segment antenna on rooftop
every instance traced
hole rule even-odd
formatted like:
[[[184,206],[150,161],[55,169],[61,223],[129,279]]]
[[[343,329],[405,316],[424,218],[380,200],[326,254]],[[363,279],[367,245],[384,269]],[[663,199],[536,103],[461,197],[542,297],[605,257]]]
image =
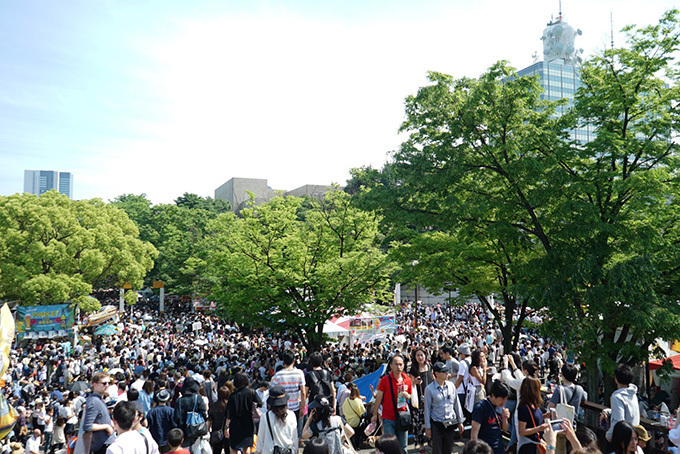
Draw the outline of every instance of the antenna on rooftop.
[[[614,40],[613,21],[613,12],[610,12],[610,20],[611,46],[612,50],[614,47]]]
[[[562,15],[562,4],[561,0],[559,0],[559,16],[558,16],[561,21]]]

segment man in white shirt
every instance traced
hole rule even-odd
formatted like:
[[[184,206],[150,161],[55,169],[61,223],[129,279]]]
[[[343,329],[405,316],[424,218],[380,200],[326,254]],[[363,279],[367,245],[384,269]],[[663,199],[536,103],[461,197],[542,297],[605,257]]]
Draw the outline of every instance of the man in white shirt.
[[[151,452],[151,448],[146,437],[140,433],[132,429],[137,415],[137,411],[134,403],[126,401],[117,403],[113,411],[113,421],[114,427],[118,435],[114,442],[106,449],[106,454],[147,454]]]
[[[25,449],[26,454],[40,454],[41,436],[41,431],[38,429],[34,429],[33,434],[26,442]]]
[[[471,350],[469,344],[463,343],[458,348],[460,361],[459,362],[458,377],[455,384],[460,402],[462,407],[465,409],[466,386],[470,380],[469,375],[469,371]]]

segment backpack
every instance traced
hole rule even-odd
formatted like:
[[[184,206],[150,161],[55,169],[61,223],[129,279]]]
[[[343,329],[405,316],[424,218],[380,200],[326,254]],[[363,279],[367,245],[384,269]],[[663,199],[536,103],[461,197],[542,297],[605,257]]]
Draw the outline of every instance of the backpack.
[[[312,383],[309,396],[310,402],[315,396],[319,394],[325,396],[330,399],[332,395],[329,372],[324,369],[320,370],[313,370],[309,372],[309,376]]]
[[[329,449],[329,454],[343,454],[343,446],[342,433],[343,427],[341,421],[339,425],[333,425],[334,421],[331,421],[331,426],[323,429],[319,429],[320,422],[315,422],[310,424],[310,428],[312,432],[313,437],[319,437],[325,440]]]

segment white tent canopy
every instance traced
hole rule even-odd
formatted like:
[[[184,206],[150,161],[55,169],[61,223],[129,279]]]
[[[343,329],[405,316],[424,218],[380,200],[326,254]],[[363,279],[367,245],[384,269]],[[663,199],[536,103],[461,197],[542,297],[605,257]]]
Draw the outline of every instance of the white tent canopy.
[[[338,334],[345,335],[349,333],[349,330],[338,325],[337,324],[330,321],[325,321],[323,329],[323,333],[328,334]]]

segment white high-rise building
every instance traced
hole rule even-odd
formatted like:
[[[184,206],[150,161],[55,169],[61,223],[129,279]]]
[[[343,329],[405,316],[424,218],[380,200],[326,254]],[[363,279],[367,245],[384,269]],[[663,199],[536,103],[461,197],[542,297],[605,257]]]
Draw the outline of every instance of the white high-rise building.
[[[38,195],[55,188],[59,193],[64,194],[71,198],[73,197],[73,174],[69,172],[61,172],[49,170],[25,170],[24,177],[24,192],[32,194]]]

